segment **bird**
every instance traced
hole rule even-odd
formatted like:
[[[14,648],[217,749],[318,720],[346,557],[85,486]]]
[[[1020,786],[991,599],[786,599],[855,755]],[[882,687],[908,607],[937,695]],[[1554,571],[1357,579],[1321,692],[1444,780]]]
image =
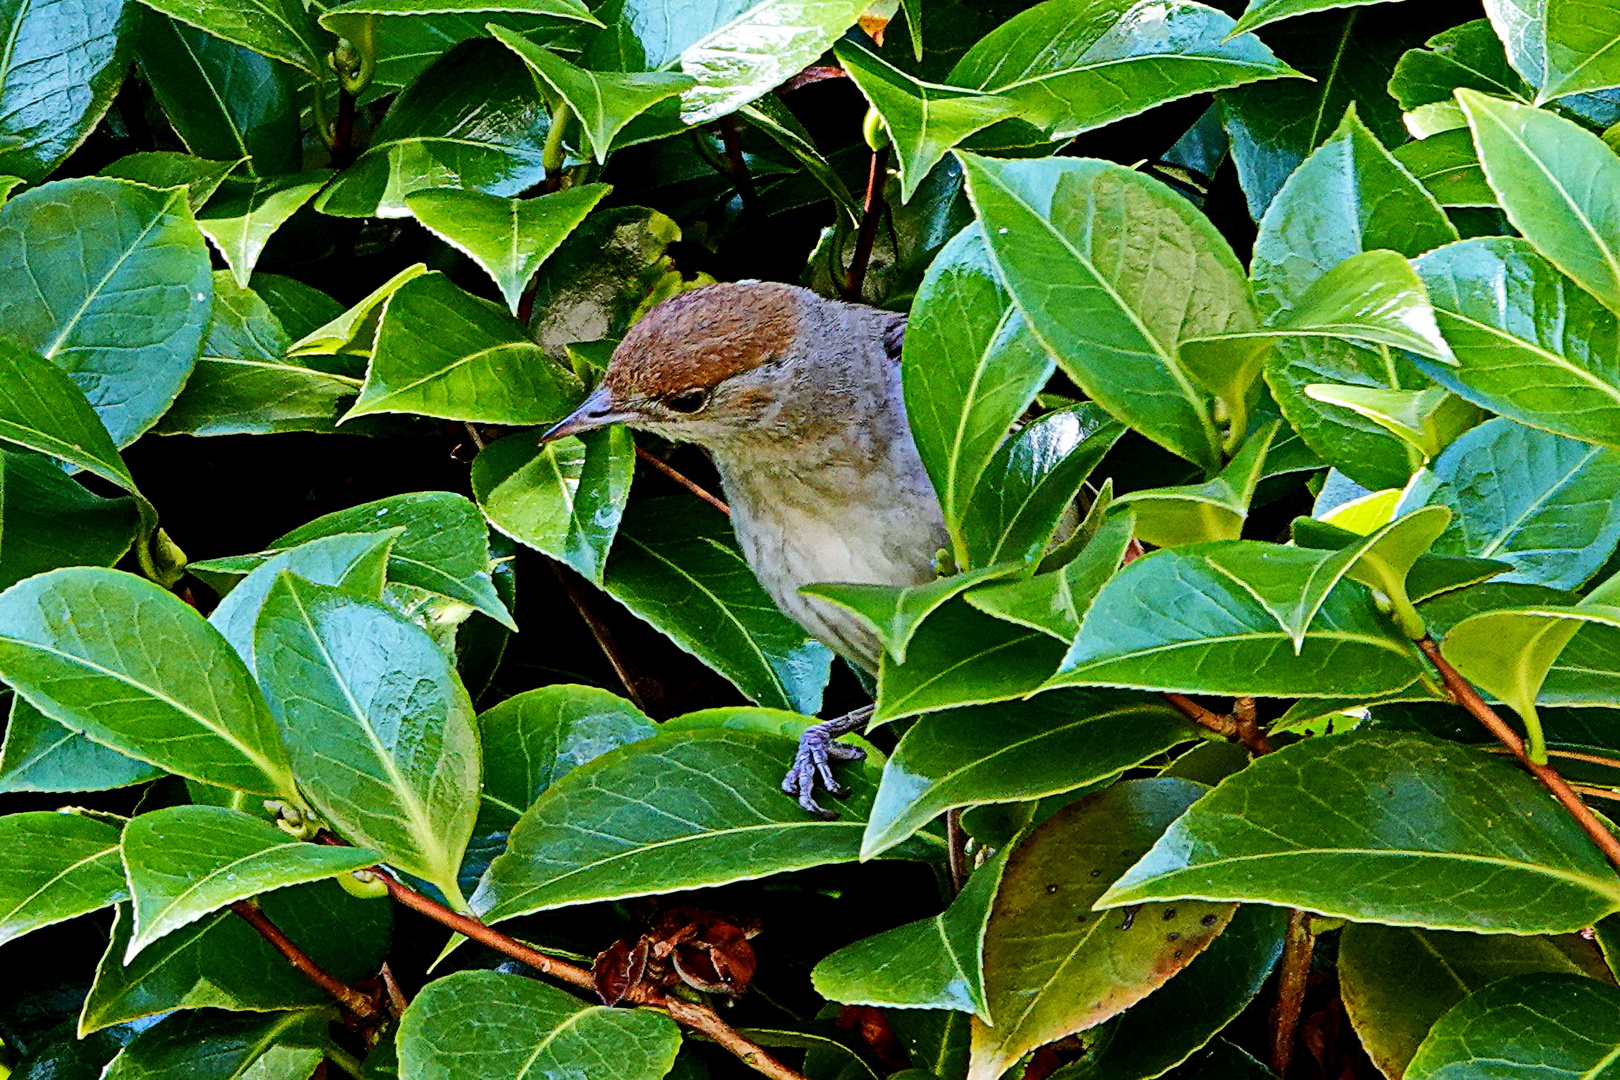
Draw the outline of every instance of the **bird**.
[[[906,417],[900,363],[906,316],[868,306],[827,299],[808,289],[777,282],[742,281],[699,286],[660,303],[634,323],[616,347],[598,385],[573,411],[541,435],[541,443],[617,424],[706,449],[717,470],[741,552],[766,592],[785,614],[856,667],[875,676],[884,646],[872,629],[846,609],[799,592],[801,586],[825,581],[910,587],[937,578],[939,553],[949,544],[941,506],[921,460]],[[817,782],[833,796],[843,793],[829,763],[863,758],[861,749],[834,740],[864,727],[872,712],[871,706],[807,728],[782,788],[813,815],[832,817],[815,799]]]

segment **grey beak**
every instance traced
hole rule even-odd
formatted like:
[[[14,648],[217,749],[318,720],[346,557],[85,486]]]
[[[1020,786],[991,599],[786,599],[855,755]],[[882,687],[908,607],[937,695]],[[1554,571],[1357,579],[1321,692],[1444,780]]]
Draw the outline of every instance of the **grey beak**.
[[[611,394],[606,387],[598,387],[571,413],[542,434],[538,442],[543,444],[565,437],[613,425],[629,419],[631,414],[614,408]]]

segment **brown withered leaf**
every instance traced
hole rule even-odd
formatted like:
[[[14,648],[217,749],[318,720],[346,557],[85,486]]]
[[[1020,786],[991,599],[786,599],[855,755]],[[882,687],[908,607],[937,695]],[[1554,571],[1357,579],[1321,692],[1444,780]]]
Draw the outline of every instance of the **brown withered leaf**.
[[[617,1005],[644,979],[649,959],[649,943],[645,936],[634,938],[624,938],[617,941],[597,956],[592,968],[596,991],[605,1005]]]

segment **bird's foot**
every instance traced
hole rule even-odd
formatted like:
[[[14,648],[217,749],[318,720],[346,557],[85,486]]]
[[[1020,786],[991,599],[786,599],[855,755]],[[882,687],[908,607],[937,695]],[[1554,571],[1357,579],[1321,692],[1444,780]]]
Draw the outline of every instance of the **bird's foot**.
[[[867,706],[837,718],[813,725],[802,732],[795,761],[782,783],[783,791],[795,797],[804,810],[820,818],[833,820],[837,815],[819,805],[815,799],[817,783],[835,797],[843,795],[846,789],[832,776],[831,761],[860,761],[866,757],[865,751],[855,746],[834,741],[840,736],[862,730],[871,718],[875,707]]]

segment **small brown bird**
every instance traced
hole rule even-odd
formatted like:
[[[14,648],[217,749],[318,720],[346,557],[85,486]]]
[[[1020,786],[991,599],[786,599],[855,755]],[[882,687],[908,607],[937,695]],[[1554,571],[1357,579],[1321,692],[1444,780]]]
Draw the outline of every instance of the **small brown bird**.
[[[573,413],[544,434],[543,441],[619,423],[706,448],[717,467],[741,549],[761,584],[783,611],[840,655],[874,674],[883,648],[871,630],[843,608],[798,593],[801,586],[823,581],[912,586],[935,578],[935,554],[948,543],[939,502],[919,457],[905,414],[899,363],[905,318],[892,312],[828,300],[804,288],[769,282],[742,282],[701,287],[664,302],[636,323],[615,351],[601,384]],[[831,740],[865,725],[868,709],[808,728],[784,788],[812,813],[824,814],[813,798],[817,778],[832,794],[840,793],[828,761],[859,759],[861,750]]]

